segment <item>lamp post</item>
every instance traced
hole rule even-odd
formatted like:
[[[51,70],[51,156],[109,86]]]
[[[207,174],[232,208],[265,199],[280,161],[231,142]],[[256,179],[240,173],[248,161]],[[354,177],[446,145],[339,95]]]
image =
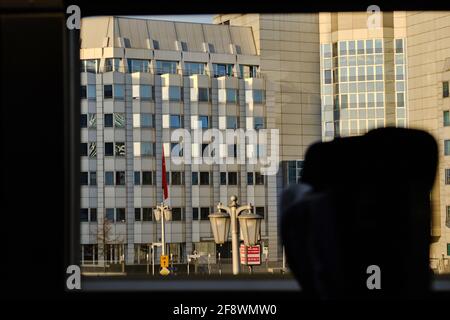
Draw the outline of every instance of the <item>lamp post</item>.
[[[235,275],[239,274],[239,238],[238,219],[244,239],[244,243],[247,245],[253,245],[257,243],[260,233],[260,220],[262,217],[256,214],[248,213],[240,215],[243,211],[251,212],[252,208],[250,204],[239,206],[237,202],[237,196],[231,196],[229,206],[226,206],[219,202],[217,206],[218,212],[209,215],[209,217],[215,241],[218,244],[222,244],[226,242],[228,238],[228,234],[231,223],[232,241],[232,265],[233,274]]]
[[[161,237],[162,251],[162,255],[165,255],[166,250],[165,235],[165,220],[170,221],[172,218],[172,211],[169,206],[168,206],[163,203],[162,202],[159,206],[157,205],[155,209],[153,211],[156,221],[160,221],[161,219]]]

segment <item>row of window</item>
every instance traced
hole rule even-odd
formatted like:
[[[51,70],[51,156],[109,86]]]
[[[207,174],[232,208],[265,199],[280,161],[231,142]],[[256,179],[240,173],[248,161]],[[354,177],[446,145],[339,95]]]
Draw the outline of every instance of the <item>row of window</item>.
[[[144,85],[132,85],[132,96],[133,100],[154,101],[154,87],[150,85]],[[103,86],[103,95],[104,99],[112,99],[123,100],[125,96],[124,93],[125,92],[123,84],[107,84]],[[167,90],[167,95],[163,95],[163,100],[174,101],[180,101],[184,100],[183,95],[183,91],[180,86],[169,86]],[[82,85],[80,91],[81,99],[96,100],[96,85],[91,85]],[[225,91],[225,97],[219,102],[237,103],[238,99],[238,89],[226,88]],[[197,95],[197,99],[192,101],[208,102],[211,101],[211,88],[198,88]],[[245,90],[253,92],[251,94],[254,103],[262,104],[264,101],[264,91],[260,89],[255,89],[253,90]]]
[[[366,40],[356,40],[342,41],[336,42],[332,44],[322,44],[322,56],[326,58],[337,56],[339,54],[340,56],[345,55],[383,53],[384,47],[383,39],[370,39]],[[404,43],[403,39],[394,39],[394,45],[395,53],[404,53]]]
[[[105,208],[105,218],[110,222],[126,222],[126,212],[125,208]],[[209,220],[209,214],[213,212],[214,208],[206,207],[199,207],[201,208],[193,207],[192,210],[192,217],[194,221],[201,220]],[[153,208],[145,207],[143,208],[135,208],[135,221],[153,221]],[[97,208],[82,208],[80,211],[80,218],[81,222],[97,222]],[[172,208],[172,221],[179,221],[183,220],[183,208]],[[265,207],[254,207],[255,213],[265,218]]]
[[[155,67],[155,73],[159,75],[166,74],[180,74],[179,61],[162,60],[156,60]],[[147,73],[151,72],[150,60],[142,59],[127,59],[128,72],[142,72]],[[196,74],[203,75],[207,74],[206,69],[206,63],[192,62],[185,62],[183,73],[185,75],[194,75]],[[235,76],[234,64],[227,64],[213,63],[213,73],[214,77],[229,76]],[[100,72],[100,59],[86,59],[81,61],[81,72],[98,73]],[[246,65],[238,64],[240,77],[246,77],[254,78],[258,76],[258,65]],[[122,72],[124,71],[121,65],[121,58],[106,58],[105,61],[104,71],[109,72],[113,71]]]

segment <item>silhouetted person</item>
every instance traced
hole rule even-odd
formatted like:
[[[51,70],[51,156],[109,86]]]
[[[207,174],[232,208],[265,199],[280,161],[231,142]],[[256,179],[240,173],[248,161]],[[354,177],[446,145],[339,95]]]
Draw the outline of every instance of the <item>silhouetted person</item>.
[[[283,241],[289,266],[305,293],[312,297],[329,298],[350,297],[359,298],[371,297],[425,297],[430,285],[429,253],[430,227],[430,195],[437,167],[437,146],[433,136],[418,130],[386,128],[371,131],[364,136],[336,139],[330,142],[313,144],[307,151],[300,185],[291,186],[283,192],[281,203],[282,219],[281,224]],[[373,264],[380,268],[380,290],[369,290],[366,282],[373,272],[367,274],[367,268]]]

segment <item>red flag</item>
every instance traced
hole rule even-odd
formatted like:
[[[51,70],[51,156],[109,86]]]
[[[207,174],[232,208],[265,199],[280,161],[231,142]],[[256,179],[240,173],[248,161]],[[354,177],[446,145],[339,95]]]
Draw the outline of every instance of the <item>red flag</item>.
[[[166,200],[168,197],[168,189],[167,180],[166,167],[164,151],[164,146],[162,146],[162,182],[163,196],[163,200]]]

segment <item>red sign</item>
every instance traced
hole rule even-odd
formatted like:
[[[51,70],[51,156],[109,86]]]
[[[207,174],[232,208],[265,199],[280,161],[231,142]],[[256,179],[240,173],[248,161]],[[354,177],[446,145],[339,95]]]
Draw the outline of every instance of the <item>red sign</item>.
[[[240,249],[241,264],[246,265],[260,265],[261,263],[261,247],[260,245],[250,246],[245,246],[245,244],[241,244]]]

